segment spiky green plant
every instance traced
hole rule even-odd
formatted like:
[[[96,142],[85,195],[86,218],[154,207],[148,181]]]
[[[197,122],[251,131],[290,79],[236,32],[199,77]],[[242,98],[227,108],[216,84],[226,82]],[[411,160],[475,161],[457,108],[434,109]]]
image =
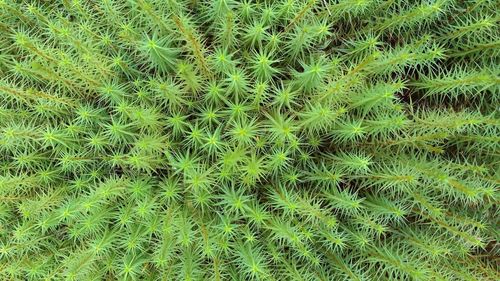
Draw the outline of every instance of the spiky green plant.
[[[498,1],[490,0],[212,0],[208,1],[166,0],[56,0],[52,1],[0,0],[0,280],[439,280],[499,280],[498,188],[500,180],[500,38]]]

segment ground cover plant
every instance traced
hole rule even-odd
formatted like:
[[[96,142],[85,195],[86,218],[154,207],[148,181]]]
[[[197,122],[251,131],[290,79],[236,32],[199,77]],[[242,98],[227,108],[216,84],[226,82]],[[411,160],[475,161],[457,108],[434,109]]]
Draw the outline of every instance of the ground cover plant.
[[[229,0],[65,0],[43,1],[0,0],[0,280],[485,280],[499,280],[498,205],[500,134],[499,2],[494,0],[316,0],[237,1]]]

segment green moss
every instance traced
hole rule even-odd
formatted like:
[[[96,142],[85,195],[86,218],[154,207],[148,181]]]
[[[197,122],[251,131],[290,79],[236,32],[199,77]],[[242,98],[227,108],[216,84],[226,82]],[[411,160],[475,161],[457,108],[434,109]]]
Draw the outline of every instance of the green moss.
[[[212,1],[162,0],[42,1],[0,0],[0,280],[493,280],[499,280],[498,216],[500,156],[500,104],[498,1],[488,0],[340,0]]]

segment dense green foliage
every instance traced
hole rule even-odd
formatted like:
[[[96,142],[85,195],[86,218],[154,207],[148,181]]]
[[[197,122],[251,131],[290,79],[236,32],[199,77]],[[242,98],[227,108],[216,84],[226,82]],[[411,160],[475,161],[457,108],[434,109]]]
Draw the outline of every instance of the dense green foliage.
[[[499,280],[498,188],[500,179],[500,37],[498,0],[278,0],[274,1],[192,0],[65,0],[43,1],[0,0],[0,280],[461,280]]]

